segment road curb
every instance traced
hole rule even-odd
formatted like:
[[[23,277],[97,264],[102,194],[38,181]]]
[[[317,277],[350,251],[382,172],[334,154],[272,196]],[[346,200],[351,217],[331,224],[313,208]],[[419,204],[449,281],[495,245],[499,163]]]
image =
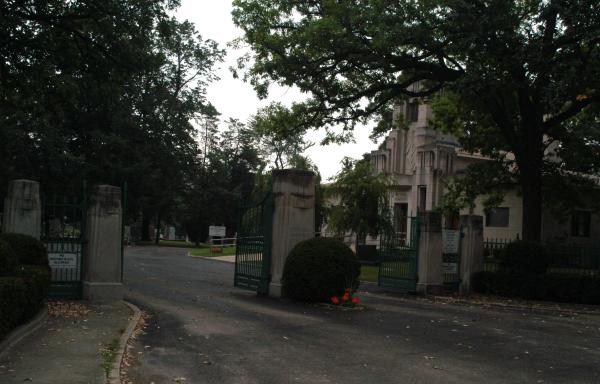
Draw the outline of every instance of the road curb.
[[[0,344],[0,360],[4,359],[8,353],[10,349],[20,342],[21,340],[29,335],[41,327],[48,317],[48,308],[45,302],[43,308],[28,322],[14,329]]]
[[[127,301],[123,300],[123,303],[127,305],[133,312],[133,315],[126,329],[121,336],[119,343],[119,350],[116,356],[115,363],[108,377],[108,384],[121,384],[121,371],[122,361],[128,344],[127,344],[135,329],[141,317],[141,311],[138,307],[131,303]]]

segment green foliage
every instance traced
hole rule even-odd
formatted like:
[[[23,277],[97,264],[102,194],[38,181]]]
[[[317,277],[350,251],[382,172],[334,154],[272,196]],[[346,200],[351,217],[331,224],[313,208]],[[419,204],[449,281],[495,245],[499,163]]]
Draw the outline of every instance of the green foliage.
[[[5,276],[12,276],[16,273],[19,260],[18,259],[18,255],[7,241],[0,239],[0,277]]]
[[[364,240],[367,234],[376,235],[390,228],[391,224],[388,199],[388,177],[384,174],[375,172],[369,160],[365,159],[356,161],[345,157],[343,164],[343,168],[335,177],[333,183],[327,187],[326,193],[336,202],[330,209],[328,219],[328,228],[339,234],[351,231],[357,235],[357,240]]]
[[[286,260],[282,278],[283,288],[285,295],[295,300],[309,302],[328,302],[331,297],[343,294],[345,288],[358,289],[359,282],[360,266],[353,252],[342,242],[329,238],[317,237],[298,243],[292,250]]]
[[[128,216],[124,219],[130,223],[141,210],[147,218],[159,214],[166,218],[179,199],[178,192],[185,188],[200,152],[191,120],[199,116],[214,116],[218,113],[206,99],[206,86],[216,78],[213,67],[225,54],[213,41],[202,39],[191,23],[168,16],[180,2],[167,0],[143,0],[131,2],[112,0],[26,2],[10,0],[0,4],[0,40],[9,43],[1,45],[0,113],[4,118],[0,138],[0,186],[10,179],[27,178],[39,181],[45,189],[77,187],[83,177],[90,183],[129,184]]]
[[[244,32],[243,43],[252,47],[254,53],[239,61],[238,68],[263,97],[271,83],[293,85],[311,97],[295,109],[303,110],[304,120],[313,127],[343,125],[342,140],[356,123],[375,117],[379,120],[374,135],[380,135],[389,125],[389,111],[394,104],[408,97],[429,97],[444,89],[444,95],[436,103],[437,127],[457,136],[465,148],[502,160],[509,160],[504,154],[512,152],[515,166],[509,167],[520,184],[525,204],[524,217],[524,239],[539,240],[541,233],[542,192],[545,161],[549,160],[546,146],[554,140],[565,141],[565,159],[555,164],[556,174],[563,175],[585,164],[588,158],[597,165],[598,130],[589,126],[590,118],[597,127],[596,109],[600,103],[600,19],[596,0],[554,1],[379,1],[339,2],[331,1],[291,2],[283,0],[234,0],[233,20]]]
[[[510,243],[504,248],[500,254],[500,271],[509,275],[529,277],[530,276],[541,275],[545,273],[549,264],[549,256],[544,246],[540,243],[528,241],[519,240]]]
[[[253,131],[244,124],[234,119],[229,119],[226,123],[228,128],[222,133],[214,132],[207,135],[205,149],[204,158],[197,161],[196,166],[189,174],[189,180],[178,204],[178,219],[183,225],[191,241],[197,243],[205,241],[208,235],[208,225],[226,225],[229,236],[233,237],[236,231],[238,208],[241,200],[248,200],[253,193],[257,171],[263,164],[261,153],[259,152],[257,138]]]
[[[0,277],[0,339],[7,335],[12,329],[21,323],[26,309],[24,305],[26,301],[27,288],[26,285],[22,279],[14,277]]]
[[[475,292],[534,300],[548,300],[562,302],[593,304],[600,304],[600,278],[593,276],[587,276],[556,274],[533,275],[527,277],[498,272],[478,272],[472,276],[472,287]]]
[[[289,109],[279,103],[272,103],[266,107],[259,110],[250,120],[249,125],[257,136],[261,146],[261,150],[266,156],[273,156],[272,161],[275,168],[280,169],[286,168],[292,165],[299,160],[305,150],[311,147],[313,143],[307,142],[304,138],[305,129],[302,125],[302,117],[293,108]]]
[[[31,236],[23,234],[9,233],[0,234],[0,241],[4,241],[7,242],[18,256],[19,264],[27,265],[48,266],[48,260],[47,251],[43,243]]]
[[[40,309],[43,305],[51,283],[51,272],[49,266],[29,265],[19,265],[16,276],[22,279],[25,285],[26,290],[25,299],[23,303],[24,309],[24,318],[27,319],[33,317]]]

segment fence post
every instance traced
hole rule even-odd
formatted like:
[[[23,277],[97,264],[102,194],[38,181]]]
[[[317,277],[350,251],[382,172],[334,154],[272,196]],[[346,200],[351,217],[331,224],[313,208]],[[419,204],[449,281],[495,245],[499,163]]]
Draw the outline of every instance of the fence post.
[[[314,172],[290,169],[273,171],[273,218],[272,225],[271,280],[269,287],[269,295],[275,297],[282,297],[281,279],[285,262],[292,248],[301,241],[314,237],[315,203],[315,177]]]
[[[34,237],[40,240],[41,230],[41,204],[39,188],[39,183],[31,180],[20,179],[10,181],[8,188],[8,192],[4,202],[2,226],[2,232],[7,233],[17,233],[26,234]]]
[[[461,249],[461,283],[459,289],[460,294],[468,294],[471,290],[471,279],[473,274],[477,272],[483,271],[484,267],[483,226],[483,216],[475,215],[460,215],[460,223],[463,230]]]
[[[107,185],[99,185],[94,188],[88,209],[86,231],[87,244],[86,248],[83,293],[85,299],[102,301],[121,300],[123,296],[121,250],[122,214],[121,190],[119,187]]]
[[[427,211],[420,214],[418,218],[420,235],[418,242],[418,281],[416,287],[417,293],[428,294],[438,294],[443,293],[443,269],[442,246],[441,223],[441,214],[431,211]]]

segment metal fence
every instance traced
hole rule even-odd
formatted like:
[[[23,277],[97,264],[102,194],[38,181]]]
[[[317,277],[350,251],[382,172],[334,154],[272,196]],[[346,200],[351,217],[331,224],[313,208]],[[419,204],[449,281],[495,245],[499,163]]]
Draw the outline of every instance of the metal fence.
[[[548,271],[550,273],[557,273],[587,275],[600,275],[600,245],[594,246],[586,246],[566,243],[546,242],[545,245],[550,260]],[[515,240],[507,239],[486,239],[484,242],[484,271],[494,272],[498,270],[500,262],[500,252],[509,244]]]

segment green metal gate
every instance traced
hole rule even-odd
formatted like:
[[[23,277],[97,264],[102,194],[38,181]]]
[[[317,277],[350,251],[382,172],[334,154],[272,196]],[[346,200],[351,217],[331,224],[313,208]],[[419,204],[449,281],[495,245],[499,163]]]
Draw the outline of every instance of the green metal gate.
[[[379,273],[378,284],[380,287],[396,289],[405,292],[415,292],[418,276],[418,248],[419,232],[418,221],[416,217],[410,217],[409,220],[408,236],[396,232],[392,232],[381,235],[379,253]]]
[[[87,203],[84,191],[78,196],[73,196],[54,194],[44,195],[42,199],[42,233],[41,240],[46,245],[51,272],[52,281],[48,296],[54,298],[61,298],[78,299],[82,298],[82,290],[83,270],[85,259],[85,228]]]
[[[257,204],[242,207],[238,223],[234,282],[234,286],[255,291],[261,294],[267,294],[270,280],[270,260],[271,262],[273,200],[271,191]]]

